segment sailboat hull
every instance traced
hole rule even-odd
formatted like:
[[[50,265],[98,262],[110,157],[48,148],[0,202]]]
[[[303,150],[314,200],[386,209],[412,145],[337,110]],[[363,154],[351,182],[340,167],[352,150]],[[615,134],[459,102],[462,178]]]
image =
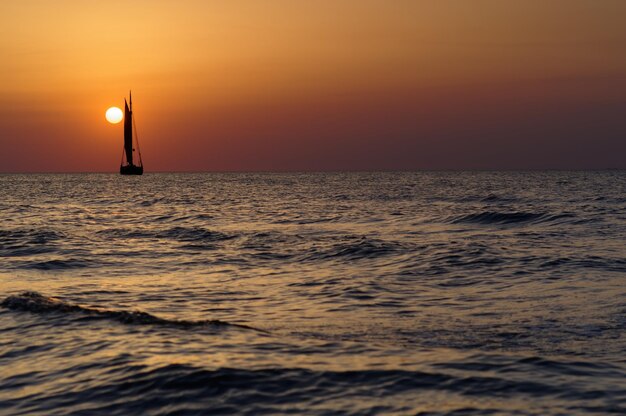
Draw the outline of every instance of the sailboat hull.
[[[120,166],[120,174],[125,175],[142,175],[143,173],[143,166],[127,165],[125,166]]]

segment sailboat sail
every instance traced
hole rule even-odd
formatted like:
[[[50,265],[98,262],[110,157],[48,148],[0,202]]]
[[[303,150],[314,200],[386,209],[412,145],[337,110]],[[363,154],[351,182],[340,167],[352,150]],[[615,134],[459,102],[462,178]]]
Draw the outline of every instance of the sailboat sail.
[[[126,156],[126,164],[124,164],[124,158],[122,155],[122,161],[120,167],[120,173],[123,175],[143,175],[143,163],[141,157],[137,135],[135,130],[135,140],[139,158],[138,165],[134,164],[133,155],[135,148],[133,145],[133,136],[134,120],[132,106],[132,96],[129,96],[129,102],[125,101],[124,130],[124,153]]]
[[[128,165],[133,165],[133,161],[132,128],[132,112],[125,99],[125,105],[124,128],[124,147],[126,155],[126,158]],[[132,107],[132,100],[131,102],[131,109]]]

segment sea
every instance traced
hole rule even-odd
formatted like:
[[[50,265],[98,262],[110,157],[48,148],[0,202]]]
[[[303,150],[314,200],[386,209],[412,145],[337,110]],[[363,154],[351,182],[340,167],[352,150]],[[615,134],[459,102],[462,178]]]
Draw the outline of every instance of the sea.
[[[0,174],[0,415],[547,415],[626,414],[626,171],[265,173],[148,173],[140,177],[109,174]]]

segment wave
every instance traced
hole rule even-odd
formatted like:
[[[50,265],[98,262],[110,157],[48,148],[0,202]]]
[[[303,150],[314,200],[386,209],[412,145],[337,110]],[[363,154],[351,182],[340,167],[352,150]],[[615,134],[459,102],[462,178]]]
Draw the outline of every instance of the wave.
[[[394,369],[339,371],[318,371],[300,368],[271,368],[254,370],[233,368],[210,369],[184,364],[169,364],[158,367],[115,365],[102,376],[83,383],[76,383],[74,388],[43,390],[25,397],[5,401],[4,405],[12,414],[51,413],[79,413],[87,408],[91,413],[115,415],[130,414],[283,414],[287,408],[290,413],[317,415],[334,414],[350,415],[369,414],[455,414],[472,415],[500,413],[519,414],[536,413],[532,410],[545,410],[546,404],[576,413],[593,403],[599,411],[622,410],[611,398],[623,396],[624,390],[618,386],[605,390],[591,382],[569,382],[548,377],[555,371],[542,369],[530,363],[532,370],[539,370],[534,380],[516,377],[515,372],[472,368],[470,372],[419,371]],[[438,401],[432,402],[419,395],[453,394],[443,413]],[[80,367],[69,371],[79,380],[86,377]],[[9,379],[9,387],[24,381]],[[540,400],[538,409],[533,406],[532,400]]]
[[[27,291],[19,294],[9,296],[0,303],[0,307],[15,311],[29,312],[39,314],[57,313],[62,314],[79,314],[96,319],[106,319],[116,321],[124,324],[139,325],[153,325],[168,326],[180,328],[190,328],[211,326],[214,327],[234,327],[266,332],[246,325],[229,323],[224,321],[216,320],[180,320],[160,318],[149,313],[140,311],[119,311],[102,309],[87,307],[67,302],[56,298],[45,296],[37,292]]]
[[[510,196],[504,196],[491,193],[486,195],[469,195],[457,197],[453,197],[443,198],[443,200],[450,200],[456,202],[491,202],[489,203],[498,202],[513,202],[517,200],[517,198]]]
[[[486,196],[481,198],[480,199],[481,202],[487,202],[504,201],[508,201],[512,200],[511,198],[507,198],[493,194],[490,194]]]
[[[470,214],[454,218],[448,221],[454,224],[461,224],[465,223],[476,224],[512,224],[535,223],[551,222],[556,220],[575,217],[573,216],[575,215],[566,213],[553,215],[546,213],[520,212],[496,212],[487,211],[479,213]]]
[[[138,201],[135,205],[143,207],[147,207],[160,203],[164,202],[168,202],[166,198],[162,197],[159,198],[147,199],[140,201]]]
[[[295,224],[302,225],[324,223],[330,223],[337,222],[341,220],[341,216],[333,216],[331,217],[321,217],[303,218],[279,219],[273,221],[274,224]]]
[[[621,258],[599,257],[583,257],[577,258],[563,257],[559,257],[547,259],[539,265],[544,269],[561,269],[566,266],[575,269],[597,269],[612,272],[626,272],[626,260]]]
[[[67,238],[65,234],[54,230],[36,229],[17,229],[15,230],[0,230],[0,256],[27,256],[31,255],[49,253],[56,250],[53,246],[59,241]]]
[[[306,256],[305,260],[347,259],[350,260],[379,258],[380,257],[398,253],[403,251],[407,248],[403,244],[376,239],[364,238],[356,242],[337,244],[330,249],[325,251],[317,251]]]
[[[34,229],[18,229],[14,230],[0,230],[0,243],[7,244],[5,243],[17,242],[21,243],[26,242],[37,244],[43,244],[65,238],[65,234],[54,230]]]
[[[211,231],[201,227],[175,227],[171,228],[157,230],[147,229],[132,229],[120,228],[101,230],[96,233],[112,238],[131,239],[135,238],[139,239],[143,238],[150,239],[169,239],[184,242],[213,242],[231,239],[235,237],[234,236],[216,231]]]
[[[31,269],[47,271],[52,270],[60,270],[77,269],[95,267],[99,267],[103,265],[103,263],[85,259],[72,258],[74,259],[64,259],[66,260],[57,259],[42,261],[28,261],[17,265],[16,268],[21,269]],[[41,254],[39,253],[29,253],[32,254]]]

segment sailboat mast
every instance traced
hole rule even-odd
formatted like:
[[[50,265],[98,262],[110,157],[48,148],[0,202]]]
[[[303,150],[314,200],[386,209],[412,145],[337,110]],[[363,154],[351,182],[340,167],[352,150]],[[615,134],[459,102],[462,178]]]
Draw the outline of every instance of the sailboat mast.
[[[132,134],[132,112],[128,104],[125,99],[124,131],[124,147],[126,155],[126,158],[128,165],[133,165],[133,157]],[[131,104],[132,107],[132,101]]]

